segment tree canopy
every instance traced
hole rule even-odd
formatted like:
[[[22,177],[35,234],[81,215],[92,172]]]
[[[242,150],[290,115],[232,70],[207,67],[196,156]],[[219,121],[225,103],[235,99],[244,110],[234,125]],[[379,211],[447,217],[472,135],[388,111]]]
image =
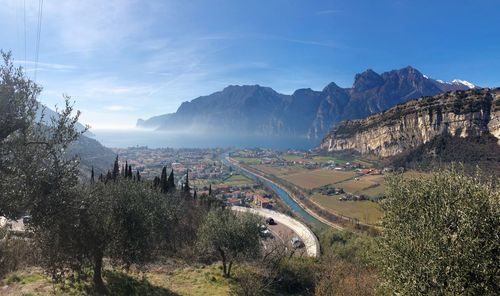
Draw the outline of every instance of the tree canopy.
[[[222,261],[224,277],[231,277],[231,269],[234,261],[255,257],[259,254],[260,248],[259,225],[263,223],[257,216],[243,213],[238,214],[228,209],[224,209],[216,208],[208,213],[198,232],[198,247],[199,251],[218,255]]]
[[[404,295],[493,295],[499,291],[499,270],[498,266],[500,250],[500,194],[498,188],[491,182],[484,182],[477,176],[468,176],[453,168],[433,173],[429,178],[405,178],[401,176],[394,176],[388,180],[387,197],[383,204],[385,214],[383,219],[382,262],[381,266],[386,280],[385,286],[396,293]]]

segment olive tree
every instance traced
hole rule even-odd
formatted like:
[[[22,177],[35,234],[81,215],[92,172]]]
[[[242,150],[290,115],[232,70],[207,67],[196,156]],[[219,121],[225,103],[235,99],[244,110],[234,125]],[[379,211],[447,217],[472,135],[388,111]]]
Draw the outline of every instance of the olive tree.
[[[179,215],[180,209],[174,198],[167,198],[159,191],[146,182],[137,182],[127,178],[120,178],[106,183],[100,182],[85,189],[78,213],[75,217],[79,229],[75,233],[75,240],[80,240],[79,244],[82,248],[77,252],[85,256],[93,267],[93,274],[94,284],[97,289],[102,289],[103,285],[101,273],[103,268],[103,257],[109,258],[113,264],[123,266],[128,269],[132,264],[142,265],[153,260],[160,250],[168,233],[172,231],[170,227],[175,216]]]
[[[262,223],[260,218],[254,215],[242,213],[236,213],[228,209],[224,209],[216,208],[208,213],[198,232],[198,250],[206,254],[215,254],[220,257],[223,267],[223,276],[230,277],[233,264],[235,261],[249,258],[253,258],[259,255],[261,244],[260,246],[259,225]]]
[[[76,140],[84,131],[77,131],[76,126],[80,113],[73,110],[69,97],[65,96],[65,106],[58,111],[59,115],[51,118],[45,118],[45,110],[36,100],[42,89],[26,76],[20,67],[15,67],[10,53],[2,53],[3,63],[0,67],[0,123],[2,127],[0,133],[0,208],[0,214],[16,219],[20,212],[28,212],[33,216],[30,226],[34,234],[34,241],[42,254],[42,264],[55,276],[63,265],[78,265],[79,260],[74,260],[74,254],[79,255],[79,246],[73,235],[78,228],[74,221],[80,206],[81,197],[78,181],[79,176],[78,161],[74,158],[69,158],[66,152],[70,144]]]
[[[400,175],[388,179],[387,199],[383,202],[384,215],[383,222],[384,229],[382,242],[381,267],[385,280],[385,288],[401,295],[495,295],[499,290],[499,270],[498,266],[500,250],[500,196],[498,188],[491,182],[482,182],[479,176],[466,176],[460,171],[453,168],[436,172],[429,177],[407,179]]]
[[[0,173],[2,177],[0,181],[0,214],[15,218],[20,212],[29,211],[34,215],[35,222],[40,221],[39,210],[48,210],[53,199],[47,196],[56,197],[59,189],[74,186],[77,182],[77,162],[73,159],[68,159],[64,154],[69,144],[76,140],[80,134],[75,128],[79,115],[79,111],[72,117],[73,109],[69,102],[69,97],[65,97],[66,104],[64,109],[60,110],[60,117],[44,121],[44,111],[36,99],[42,89],[25,76],[21,68],[14,67],[10,53],[2,53],[4,64],[0,66],[0,123],[2,127],[0,131]]]

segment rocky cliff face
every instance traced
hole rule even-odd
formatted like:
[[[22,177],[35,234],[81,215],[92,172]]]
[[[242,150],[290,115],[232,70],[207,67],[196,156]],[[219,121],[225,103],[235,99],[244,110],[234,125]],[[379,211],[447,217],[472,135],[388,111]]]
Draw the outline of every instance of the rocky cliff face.
[[[393,156],[410,150],[428,142],[440,135],[448,135],[454,137],[467,138],[493,134],[500,146],[500,88],[495,89],[475,89],[464,91],[454,91],[430,97],[425,97],[398,105],[385,111],[360,120],[345,121],[336,126],[322,141],[320,148],[331,152],[349,150],[364,154],[372,154],[384,157]]]

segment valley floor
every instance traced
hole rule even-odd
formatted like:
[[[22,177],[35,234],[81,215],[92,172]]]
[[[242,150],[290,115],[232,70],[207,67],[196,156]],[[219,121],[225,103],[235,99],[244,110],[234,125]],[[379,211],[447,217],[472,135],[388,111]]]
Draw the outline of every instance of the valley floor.
[[[291,191],[295,191],[307,198],[307,203],[311,206],[311,210],[319,211],[358,223],[377,226],[383,214],[377,201],[385,194],[385,181],[387,173],[380,168],[376,169],[374,163],[361,159],[343,159],[335,157],[311,155],[306,152],[280,153],[270,151],[264,156],[258,157],[256,152],[247,150],[239,153],[243,156],[232,157],[236,162],[263,175],[278,181],[283,186]],[[421,177],[428,174],[415,171],[409,171],[404,174],[413,177]]]

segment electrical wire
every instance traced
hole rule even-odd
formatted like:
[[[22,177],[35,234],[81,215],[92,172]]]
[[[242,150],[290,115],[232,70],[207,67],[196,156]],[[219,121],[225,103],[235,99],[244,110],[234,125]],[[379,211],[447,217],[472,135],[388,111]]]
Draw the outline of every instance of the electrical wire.
[[[27,59],[27,45],[26,28],[26,0],[23,0],[23,4],[24,18],[23,16],[24,24],[24,71],[26,71]]]
[[[40,43],[42,26],[43,10],[43,0],[39,0],[38,20],[37,34],[36,45],[35,65],[34,78],[35,83],[37,78],[38,65],[39,55]]]

